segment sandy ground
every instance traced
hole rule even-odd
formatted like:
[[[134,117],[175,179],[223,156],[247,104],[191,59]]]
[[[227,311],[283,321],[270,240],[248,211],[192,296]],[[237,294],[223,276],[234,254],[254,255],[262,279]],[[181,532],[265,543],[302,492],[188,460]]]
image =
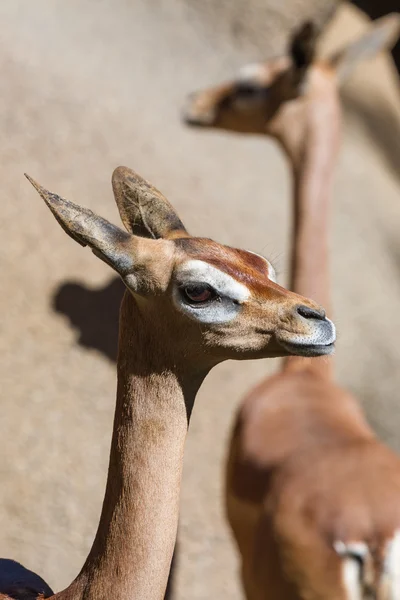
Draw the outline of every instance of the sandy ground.
[[[0,556],[15,558],[42,575],[56,590],[67,584],[78,571],[92,541],[100,509],[106,475],[115,391],[115,332],[120,286],[105,265],[67,238],[21,174],[25,171],[71,200],[87,205],[111,220],[118,220],[110,188],[111,171],[119,164],[130,165],[167,193],[191,231],[262,253],[275,260],[283,283],[287,272],[290,186],[286,164],[273,141],[186,130],[179,122],[179,109],[187,92],[231,74],[238,65],[261,55],[261,32],[256,45],[244,37],[236,49],[221,23],[221,38],[214,37],[219,21],[196,20],[194,2],[143,0],[69,0],[2,0],[0,7],[1,136],[0,165],[0,280],[0,372],[2,417],[0,423]],[[337,365],[339,381],[361,396],[373,424],[389,443],[400,451],[399,365],[400,301],[400,105],[393,71],[384,56],[361,68],[343,93],[346,107],[343,145],[336,178],[332,249],[335,315],[339,330]],[[221,487],[226,438],[236,406],[244,390],[277,367],[276,361],[223,365],[212,373],[201,390],[191,424],[185,459],[179,543],[174,599],[240,598],[235,556],[223,518]],[[364,25],[355,13],[345,8],[325,41],[329,47],[349,37]]]

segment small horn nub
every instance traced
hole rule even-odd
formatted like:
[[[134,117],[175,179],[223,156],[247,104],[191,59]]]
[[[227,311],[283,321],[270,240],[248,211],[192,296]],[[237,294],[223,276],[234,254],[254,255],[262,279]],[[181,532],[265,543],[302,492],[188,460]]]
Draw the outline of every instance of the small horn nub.
[[[290,43],[290,54],[296,68],[300,70],[307,69],[314,60],[316,47],[317,33],[316,27],[312,21],[305,21],[295,32]]]

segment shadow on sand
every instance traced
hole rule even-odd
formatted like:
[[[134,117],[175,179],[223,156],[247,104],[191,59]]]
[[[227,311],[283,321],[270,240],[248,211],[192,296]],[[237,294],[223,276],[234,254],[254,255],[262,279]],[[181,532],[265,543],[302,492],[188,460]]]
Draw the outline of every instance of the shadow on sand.
[[[85,348],[97,350],[110,360],[117,362],[119,309],[125,287],[120,278],[114,278],[102,288],[92,289],[76,282],[68,282],[61,285],[53,299],[53,309],[67,317],[72,328],[79,332],[78,343]]]

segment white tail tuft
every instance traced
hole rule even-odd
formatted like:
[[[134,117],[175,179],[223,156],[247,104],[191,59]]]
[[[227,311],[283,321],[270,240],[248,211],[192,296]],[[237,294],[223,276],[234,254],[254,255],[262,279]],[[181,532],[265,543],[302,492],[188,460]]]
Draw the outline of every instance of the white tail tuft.
[[[340,540],[336,540],[333,545],[337,554],[343,558],[342,575],[343,581],[343,585],[346,591],[346,600],[366,600],[371,597],[369,591],[374,580],[371,556],[367,544],[363,542],[350,542],[346,543]]]
[[[335,541],[333,545],[337,554],[343,558],[342,575],[344,587],[346,591],[346,600],[400,600],[400,530],[397,530],[392,538],[387,541],[383,561],[380,568],[375,564],[370,550],[365,542],[352,542],[346,543],[340,540]],[[379,568],[380,572],[375,572],[375,568]]]
[[[379,600],[396,600],[400,599],[400,530],[397,530],[392,539],[388,541],[383,566],[383,571],[381,577],[380,587],[382,591],[379,596]]]

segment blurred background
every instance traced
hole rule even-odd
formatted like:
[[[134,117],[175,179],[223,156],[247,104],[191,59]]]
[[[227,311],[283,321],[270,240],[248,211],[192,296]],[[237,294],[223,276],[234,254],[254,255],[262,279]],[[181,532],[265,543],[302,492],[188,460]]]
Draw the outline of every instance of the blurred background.
[[[44,185],[118,223],[110,182],[112,170],[120,164],[130,166],[160,188],[173,203],[190,231],[266,255],[277,265],[280,283],[286,282],[290,215],[290,179],[286,161],[273,140],[185,129],[180,120],[180,109],[188,92],[231,76],[244,63],[284,52],[289,32],[307,17],[328,25],[321,41],[321,53],[337,47],[366,27],[367,16],[353,5],[327,0],[1,0],[2,34],[0,40],[0,197],[0,386],[1,390],[0,449],[0,556],[14,558],[40,574],[58,591],[77,575],[94,537],[104,491],[116,387],[115,367],[118,308],[123,286],[105,265],[68,239],[23,176],[25,170]],[[391,446],[400,452],[400,102],[397,71],[389,54],[361,66],[343,91],[345,121],[342,148],[336,176],[332,230],[334,316],[340,332],[337,348],[338,380],[362,399],[372,425]],[[271,361],[223,364],[210,375],[200,392],[192,419],[185,456],[178,552],[172,592],[173,600],[213,597],[240,598],[235,556],[223,518],[222,479],[226,442],[236,405],[246,389],[278,366]],[[380,13],[391,8],[379,1]]]

